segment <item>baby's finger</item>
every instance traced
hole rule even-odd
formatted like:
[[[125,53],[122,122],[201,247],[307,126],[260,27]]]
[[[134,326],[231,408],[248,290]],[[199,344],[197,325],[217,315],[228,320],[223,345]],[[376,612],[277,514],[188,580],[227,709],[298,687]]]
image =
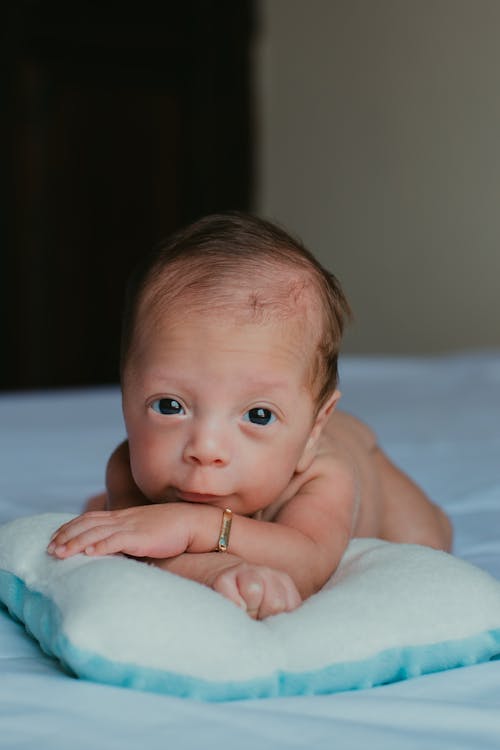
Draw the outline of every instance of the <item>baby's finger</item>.
[[[49,544],[55,541],[59,544],[63,544],[82,533],[91,528],[114,524],[117,520],[107,514],[99,514],[86,514],[79,516],[63,525],[52,534]]]
[[[97,522],[102,523],[106,521],[115,521],[119,511],[100,510],[102,511],[89,511],[79,515],[66,522],[53,532],[51,539],[55,538],[59,533],[64,532],[68,529],[80,524],[86,525],[91,524],[93,525]]]
[[[213,590],[217,592],[235,603],[239,607],[246,611],[247,606],[245,601],[240,594],[235,574],[229,571],[225,571],[216,578],[212,586]]]
[[[65,524],[57,529],[50,537],[48,546],[50,546],[55,540],[59,541],[64,538],[65,539],[70,528],[69,524]]]
[[[289,612],[299,607],[302,602],[302,599],[294,582],[290,580],[287,586],[285,583],[285,599],[286,605],[285,610]]]
[[[266,596],[262,603],[259,613],[260,620],[262,619],[279,614],[287,610],[287,603],[284,589],[279,585],[271,587],[273,588],[268,592],[266,590]]]
[[[56,539],[50,543],[47,549],[48,553],[60,558],[64,558],[91,549],[95,548],[95,545],[110,536],[115,532],[115,528],[108,525],[96,526],[80,532],[70,538],[61,537]],[[68,531],[66,537],[70,536]]]
[[[107,537],[85,547],[84,551],[88,556],[97,555],[106,555],[115,554],[119,552],[134,556],[142,557],[141,547],[138,546],[136,535],[134,532],[120,530],[111,534]]]
[[[265,586],[261,576],[254,570],[243,570],[238,572],[237,579],[239,591],[246,604],[247,613],[255,620],[259,617],[262,603],[264,598]]]

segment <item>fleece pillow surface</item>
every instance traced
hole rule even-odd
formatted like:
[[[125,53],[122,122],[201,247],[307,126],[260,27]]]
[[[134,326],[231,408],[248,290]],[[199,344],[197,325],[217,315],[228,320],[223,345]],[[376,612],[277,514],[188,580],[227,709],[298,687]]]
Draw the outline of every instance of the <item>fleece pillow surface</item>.
[[[372,539],[353,540],[332,579],[296,611],[255,622],[232,603],[202,585],[121,556],[88,558],[82,554],[66,560],[54,560],[45,551],[53,530],[72,517],[64,514],[46,514],[18,519],[0,527],[0,600],[39,642],[44,651],[58,659],[73,675],[109,684],[205,700],[221,700],[321,693],[369,687],[427,673],[484,661],[500,654],[500,583],[480,569],[447,554],[414,545],[396,545]]]

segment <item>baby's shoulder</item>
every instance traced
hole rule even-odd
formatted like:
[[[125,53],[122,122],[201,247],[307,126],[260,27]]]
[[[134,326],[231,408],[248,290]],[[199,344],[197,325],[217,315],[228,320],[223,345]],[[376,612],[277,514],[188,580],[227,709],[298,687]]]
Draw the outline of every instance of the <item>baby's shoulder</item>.
[[[340,448],[342,453],[342,447],[355,448],[369,452],[373,451],[377,446],[377,437],[374,431],[366,424],[356,417],[346,412],[340,411],[334,411],[330,417],[326,425],[321,439],[318,446],[318,453],[325,451],[334,452]]]
[[[310,497],[323,498],[330,504],[333,499],[351,498],[355,500],[358,496],[360,476],[365,474],[364,468],[372,459],[372,454],[377,445],[377,440],[374,432],[360,420],[353,416],[344,412],[335,412],[330,418],[317,445],[317,449],[311,462],[305,470],[294,474],[282,495],[258,517],[264,520],[274,520],[281,511],[293,501],[294,504]]]
[[[367,467],[372,464],[374,453],[377,447],[377,437],[371,428],[352,415],[340,411],[334,413],[327,424],[318,443],[316,453],[310,466],[303,476],[302,490],[307,492],[311,483],[317,486],[323,484],[336,487],[340,485],[347,486],[357,484],[360,476],[365,476]]]
[[[301,508],[305,502],[310,509],[312,499],[315,508],[323,510],[344,507],[348,513],[356,505],[357,489],[357,471],[356,466],[348,451],[344,451],[326,441],[318,450],[308,467],[304,471],[296,472],[290,481],[285,491],[280,498],[265,509],[259,516],[259,520],[280,520],[283,512],[287,514]]]

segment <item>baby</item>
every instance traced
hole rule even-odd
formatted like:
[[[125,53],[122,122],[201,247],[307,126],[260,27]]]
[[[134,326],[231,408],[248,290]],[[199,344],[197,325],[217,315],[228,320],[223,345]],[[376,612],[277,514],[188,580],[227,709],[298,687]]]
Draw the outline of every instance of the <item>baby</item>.
[[[123,409],[128,439],[114,451],[107,465],[107,493],[93,500],[92,509],[56,530],[47,551],[60,559],[82,552],[88,555],[125,553],[212,587],[258,619],[293,609],[323,586],[335,570],[352,537],[374,537],[450,550],[452,532],[447,517],[381,450],[372,431],[354,417],[338,411],[337,360],[348,304],[338,283],[297,240],[270,223],[251,216],[235,213],[206,217],[170,238],[132,278],[124,315],[121,370]]]

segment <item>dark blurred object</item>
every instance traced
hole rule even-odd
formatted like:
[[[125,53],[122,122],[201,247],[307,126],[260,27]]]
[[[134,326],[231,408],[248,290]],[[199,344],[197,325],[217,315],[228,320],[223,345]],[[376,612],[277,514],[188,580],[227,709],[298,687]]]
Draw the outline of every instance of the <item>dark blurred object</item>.
[[[0,185],[0,344],[2,352],[0,388],[33,388],[104,383],[117,381],[120,316],[125,280],[136,261],[167,233],[198,216],[219,209],[248,209],[251,201],[251,142],[250,59],[253,18],[252,0],[193,0],[132,3],[104,2],[43,2],[11,0],[0,12],[2,55],[0,127],[1,160]]]

